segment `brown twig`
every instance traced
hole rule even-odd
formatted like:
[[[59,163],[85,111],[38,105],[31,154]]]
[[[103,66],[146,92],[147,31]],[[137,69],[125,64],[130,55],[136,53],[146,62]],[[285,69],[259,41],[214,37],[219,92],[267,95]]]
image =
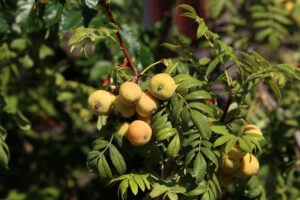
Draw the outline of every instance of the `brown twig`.
[[[232,94],[229,94],[229,95],[226,106],[224,110],[223,114],[221,118],[221,122],[224,122],[226,116],[228,112],[229,107],[232,102]]]
[[[122,47],[120,47],[129,63],[130,68],[131,68],[135,75],[136,76],[138,76],[138,73],[131,58],[130,57],[126,47],[125,46],[125,45],[119,32],[116,32],[117,37],[121,46]],[[106,3],[105,0],[103,0],[101,1],[105,8],[109,16],[111,22],[115,24],[116,24],[116,23],[112,15],[111,11],[109,7],[109,4]]]

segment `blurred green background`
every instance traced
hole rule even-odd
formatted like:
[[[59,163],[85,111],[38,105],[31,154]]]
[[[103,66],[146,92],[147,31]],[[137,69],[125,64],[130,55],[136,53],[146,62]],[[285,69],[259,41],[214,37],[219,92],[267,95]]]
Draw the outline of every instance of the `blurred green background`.
[[[86,102],[89,94],[97,88],[102,88],[102,84],[112,69],[123,62],[124,57],[122,52],[112,40],[98,40],[94,42],[86,41],[84,48],[88,56],[83,56],[77,48],[71,52],[67,42],[76,27],[103,27],[108,25],[109,19],[104,9],[94,0],[0,0],[0,141],[3,146],[8,145],[10,153],[8,168],[0,167],[0,199],[15,200],[44,200],[64,199],[68,200],[85,199],[117,199],[116,187],[109,187],[96,176],[88,171],[85,164],[91,141],[99,136],[96,129],[96,119],[88,110]],[[295,1],[258,0],[250,1],[244,0],[202,1],[195,1],[200,16],[204,17],[212,30],[220,35],[223,40],[237,49],[244,51],[254,49],[266,57],[272,63],[288,63],[300,67],[300,4]],[[300,166],[299,162],[300,142],[300,83],[292,80],[283,89],[281,98],[272,93],[263,85],[258,86],[249,97],[249,106],[248,117],[251,122],[257,124],[264,132],[266,140],[263,144],[263,153],[260,158],[261,166],[259,187],[265,187],[268,199],[300,199]],[[193,40],[193,30],[176,19],[176,4],[189,1],[169,1],[163,2],[142,0],[111,0],[111,9],[116,20],[121,29],[121,34],[130,54],[134,58],[137,69],[141,70],[161,58],[177,56],[160,45],[162,42],[179,43],[194,49],[197,56],[205,55],[206,50],[199,45],[199,41]],[[224,191],[221,199],[252,199],[243,191],[250,186],[232,185]],[[293,2],[293,8],[288,10],[287,2]],[[7,148],[2,147],[2,153],[7,154]],[[218,103],[223,103],[221,98]]]

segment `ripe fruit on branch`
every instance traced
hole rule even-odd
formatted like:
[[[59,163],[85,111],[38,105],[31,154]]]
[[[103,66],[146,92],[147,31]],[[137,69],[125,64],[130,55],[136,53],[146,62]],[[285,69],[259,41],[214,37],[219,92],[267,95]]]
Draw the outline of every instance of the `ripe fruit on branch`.
[[[122,137],[127,137],[128,130],[129,126],[129,123],[127,122],[123,122],[119,127],[116,132],[120,135],[124,136]]]
[[[247,124],[244,128],[243,132],[246,133],[252,133],[257,134],[261,136],[263,135],[262,131],[256,126],[252,124]],[[262,139],[258,138],[255,138],[256,141],[260,141]]]
[[[152,134],[152,130],[150,126],[145,122],[141,120],[135,120],[129,125],[128,134],[127,133],[128,139],[132,145],[139,146],[143,145],[149,142],[151,138]]]
[[[222,165],[220,167],[221,172],[228,173],[232,173],[236,171],[241,165],[241,161],[239,160],[234,160],[230,159],[229,155],[224,152],[222,152]]]
[[[135,107],[134,103],[133,105],[128,105],[124,104],[121,98],[119,97],[121,96],[117,96],[116,100],[114,102],[114,108],[113,106],[115,114],[119,115],[125,118],[129,118],[135,114],[136,110],[135,111]]]
[[[97,90],[90,95],[88,99],[88,106],[91,112],[96,115],[108,115],[112,108],[113,104],[114,101],[116,97],[112,94],[104,90]]]
[[[137,101],[136,106],[136,110],[138,114],[142,117],[149,117],[156,112],[159,106],[159,101],[152,96],[150,92],[143,92],[143,93],[140,99]]]
[[[241,151],[238,147],[234,146],[233,146],[229,152],[228,151],[228,155],[227,153],[229,159],[234,160],[238,160],[242,159],[245,155],[246,153]],[[223,152],[221,153],[225,153],[225,147],[223,147],[221,151]]]
[[[174,79],[169,75],[165,73],[160,73],[151,78],[150,85],[150,91],[153,96],[160,100],[166,100],[171,98],[175,91],[176,87],[176,85]]]
[[[256,157],[252,154],[251,153],[247,153],[243,158],[242,160],[242,164],[240,168],[234,173],[235,176],[242,177],[246,177],[251,176],[256,174],[259,168],[259,162]]]
[[[139,100],[142,94],[142,91],[139,85],[133,82],[126,82],[122,84],[119,91],[119,95],[122,100],[123,104],[130,105],[134,104],[137,100]]]

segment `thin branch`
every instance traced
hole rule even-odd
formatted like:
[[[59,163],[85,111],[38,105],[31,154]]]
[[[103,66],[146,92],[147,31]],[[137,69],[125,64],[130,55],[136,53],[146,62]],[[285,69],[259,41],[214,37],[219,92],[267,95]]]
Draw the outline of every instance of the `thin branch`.
[[[116,32],[117,37],[121,46],[122,47],[120,47],[129,63],[130,66],[136,77],[137,75],[138,77],[138,73],[131,58],[130,57],[126,47],[119,32]],[[109,16],[110,20],[112,23],[116,24],[115,20],[114,20],[113,16],[109,7],[109,4],[106,3],[105,0],[103,0],[101,1],[105,8]]]
[[[232,94],[229,94],[229,95],[225,109],[221,118],[221,122],[224,122],[226,116],[228,112],[229,107],[232,102]]]

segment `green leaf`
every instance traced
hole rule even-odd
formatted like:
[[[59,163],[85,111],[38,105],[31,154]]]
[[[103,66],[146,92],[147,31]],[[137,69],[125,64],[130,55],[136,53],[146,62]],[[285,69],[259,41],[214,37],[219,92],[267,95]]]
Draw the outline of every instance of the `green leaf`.
[[[104,155],[101,155],[98,161],[98,171],[100,175],[101,178],[106,179],[111,179],[112,177],[112,173],[110,168]]]
[[[80,11],[70,10],[68,10],[61,16],[61,20],[59,26],[59,33],[62,35],[71,30],[81,26],[83,25],[83,19],[82,15]]]
[[[45,23],[47,28],[48,28],[56,23],[60,20],[63,9],[63,7],[59,1],[49,1],[51,2],[47,3],[43,17],[43,19]]]
[[[219,164],[218,160],[216,156],[211,149],[210,149],[206,147],[201,147],[201,151],[204,155],[205,156],[215,164],[216,168],[217,171]]]
[[[126,192],[128,188],[129,184],[129,182],[127,178],[126,180],[124,180],[120,183],[118,188],[119,192],[120,196],[121,194],[122,199],[126,198]]]
[[[194,134],[192,135],[191,135],[187,138],[184,139],[183,142],[182,146],[185,147],[189,145],[189,144],[200,137],[200,134]]]
[[[218,138],[214,143],[214,147],[216,147],[220,146],[228,141],[233,138],[234,138],[234,136],[230,134],[229,135],[225,135]]]
[[[7,22],[3,17],[3,15],[4,14],[0,13],[0,33],[9,33],[10,32],[9,29]]]
[[[6,145],[7,149],[5,149],[4,145],[5,143],[0,140],[0,168],[4,168],[8,169],[9,155],[8,148]]]
[[[238,138],[234,136],[233,138],[232,138],[226,143],[225,148],[225,152],[228,153],[234,145],[235,145]]]
[[[138,191],[138,186],[134,179],[132,178],[130,179],[129,180],[129,185],[133,194],[136,195],[137,195]]]
[[[93,150],[98,151],[104,148],[109,145],[109,142],[105,140],[102,139],[104,138],[99,138],[97,139],[92,142]]]
[[[207,105],[203,103],[197,102],[192,102],[190,103],[189,104],[189,105],[191,108],[199,110],[204,112],[210,115],[211,116],[213,116],[213,109]],[[212,126],[211,128],[213,128]]]
[[[203,180],[203,177],[204,179],[206,172],[207,174],[207,164],[202,154],[200,153],[199,152],[196,156],[196,157],[193,164],[193,170],[196,178],[196,182],[198,183]]]
[[[207,78],[216,67],[219,63],[220,61],[218,57],[215,57],[210,63],[206,71],[205,77],[206,76]]]
[[[30,130],[31,128],[31,122],[19,111],[17,111],[17,112],[13,117],[19,128],[23,130]]]
[[[181,112],[183,108],[183,105],[184,103],[182,99],[178,99],[178,98],[176,94],[174,94],[171,99],[171,104],[173,109],[172,110],[172,116],[171,114],[173,121],[177,121]]]
[[[219,134],[223,135],[227,135],[230,134],[227,129],[225,125],[214,125],[216,126],[211,126],[211,130],[216,133]]]
[[[169,188],[164,185],[161,185],[157,183],[155,183],[152,189],[152,190],[149,195],[152,199],[153,198],[157,197],[161,195],[167,191],[168,191]]]
[[[193,76],[192,78],[191,75],[187,74],[179,74],[173,77],[173,78],[176,83],[183,82],[187,80],[193,80]]]
[[[7,136],[7,132],[5,128],[1,125],[0,126],[0,143],[2,139],[2,141],[5,141]]]
[[[179,62],[174,59],[164,59],[162,60],[165,66],[167,67],[165,71],[163,72],[169,74],[170,74],[170,75],[174,73],[175,72],[177,67],[179,64]]]
[[[84,0],[84,1],[87,6],[88,7],[92,9],[95,9],[96,11],[99,0]]]
[[[210,123],[204,115],[198,111],[194,110],[191,110],[191,116],[194,123],[200,132],[203,138],[205,139],[209,139],[211,136],[211,132]]]
[[[98,117],[97,126],[98,131],[99,131],[103,128],[102,127],[106,125],[108,116],[103,115],[99,115]]]
[[[195,155],[195,152],[198,150],[196,148],[191,150],[186,154],[185,159],[185,166],[188,166],[189,164],[193,159]]]
[[[203,36],[208,29],[208,28],[204,22],[201,22],[198,27],[197,30],[197,39],[198,39]]]
[[[134,179],[137,184],[144,193],[145,190],[145,184],[141,175],[137,174],[134,174]]]
[[[207,191],[207,187],[205,181],[201,181],[203,182],[200,182],[196,188],[186,193],[184,193],[188,196],[198,196],[206,192]]]
[[[119,174],[124,174],[126,171],[126,164],[123,157],[116,147],[112,144],[111,144],[109,148],[109,151],[112,162],[116,169]]]
[[[167,191],[167,195],[170,200],[178,200],[178,195],[174,193],[168,192]]]
[[[150,182],[149,182],[147,178],[149,176],[147,175],[142,175],[143,180],[148,190],[152,189],[151,188]]]
[[[17,24],[21,24],[27,21],[28,17],[29,17],[30,13],[31,12],[35,2],[34,0],[19,0],[17,3],[17,8],[15,21]]]
[[[277,99],[277,100],[281,99],[281,92],[277,84],[273,81],[267,81],[268,86],[270,87],[272,91],[275,95]]]
[[[180,8],[190,11],[190,13],[191,13],[196,16],[197,16],[197,14],[194,8],[191,6],[187,4],[182,4],[176,7],[179,8]]]
[[[171,187],[169,189],[171,193],[185,193],[186,192],[186,188],[181,186],[177,186],[179,185]]]
[[[272,29],[268,27],[268,28],[265,29],[259,32],[259,33],[255,35],[255,39],[257,40],[261,40],[268,36],[268,35],[272,33]]]
[[[99,151],[91,151],[88,153],[87,160],[87,167],[91,172],[96,173],[98,166],[98,160],[100,153]]]
[[[169,144],[167,148],[167,154],[169,157],[173,157],[173,158],[177,156],[180,149],[180,139],[178,134],[175,135],[175,136]]]
[[[250,143],[243,138],[238,138],[239,146],[240,149],[246,152],[251,152],[251,143]]]
[[[169,128],[165,128],[158,131],[156,135],[156,139],[159,141],[161,141],[169,138],[177,133],[177,129],[175,128],[167,127]]]
[[[188,94],[183,98],[186,100],[190,100],[205,99],[212,99],[211,95],[207,92],[203,90],[198,90],[193,92],[192,92]]]
[[[178,93],[184,90],[189,89],[193,87],[201,86],[203,85],[202,82],[196,79],[189,79],[191,80],[186,80],[179,85],[176,89],[177,94]]]

